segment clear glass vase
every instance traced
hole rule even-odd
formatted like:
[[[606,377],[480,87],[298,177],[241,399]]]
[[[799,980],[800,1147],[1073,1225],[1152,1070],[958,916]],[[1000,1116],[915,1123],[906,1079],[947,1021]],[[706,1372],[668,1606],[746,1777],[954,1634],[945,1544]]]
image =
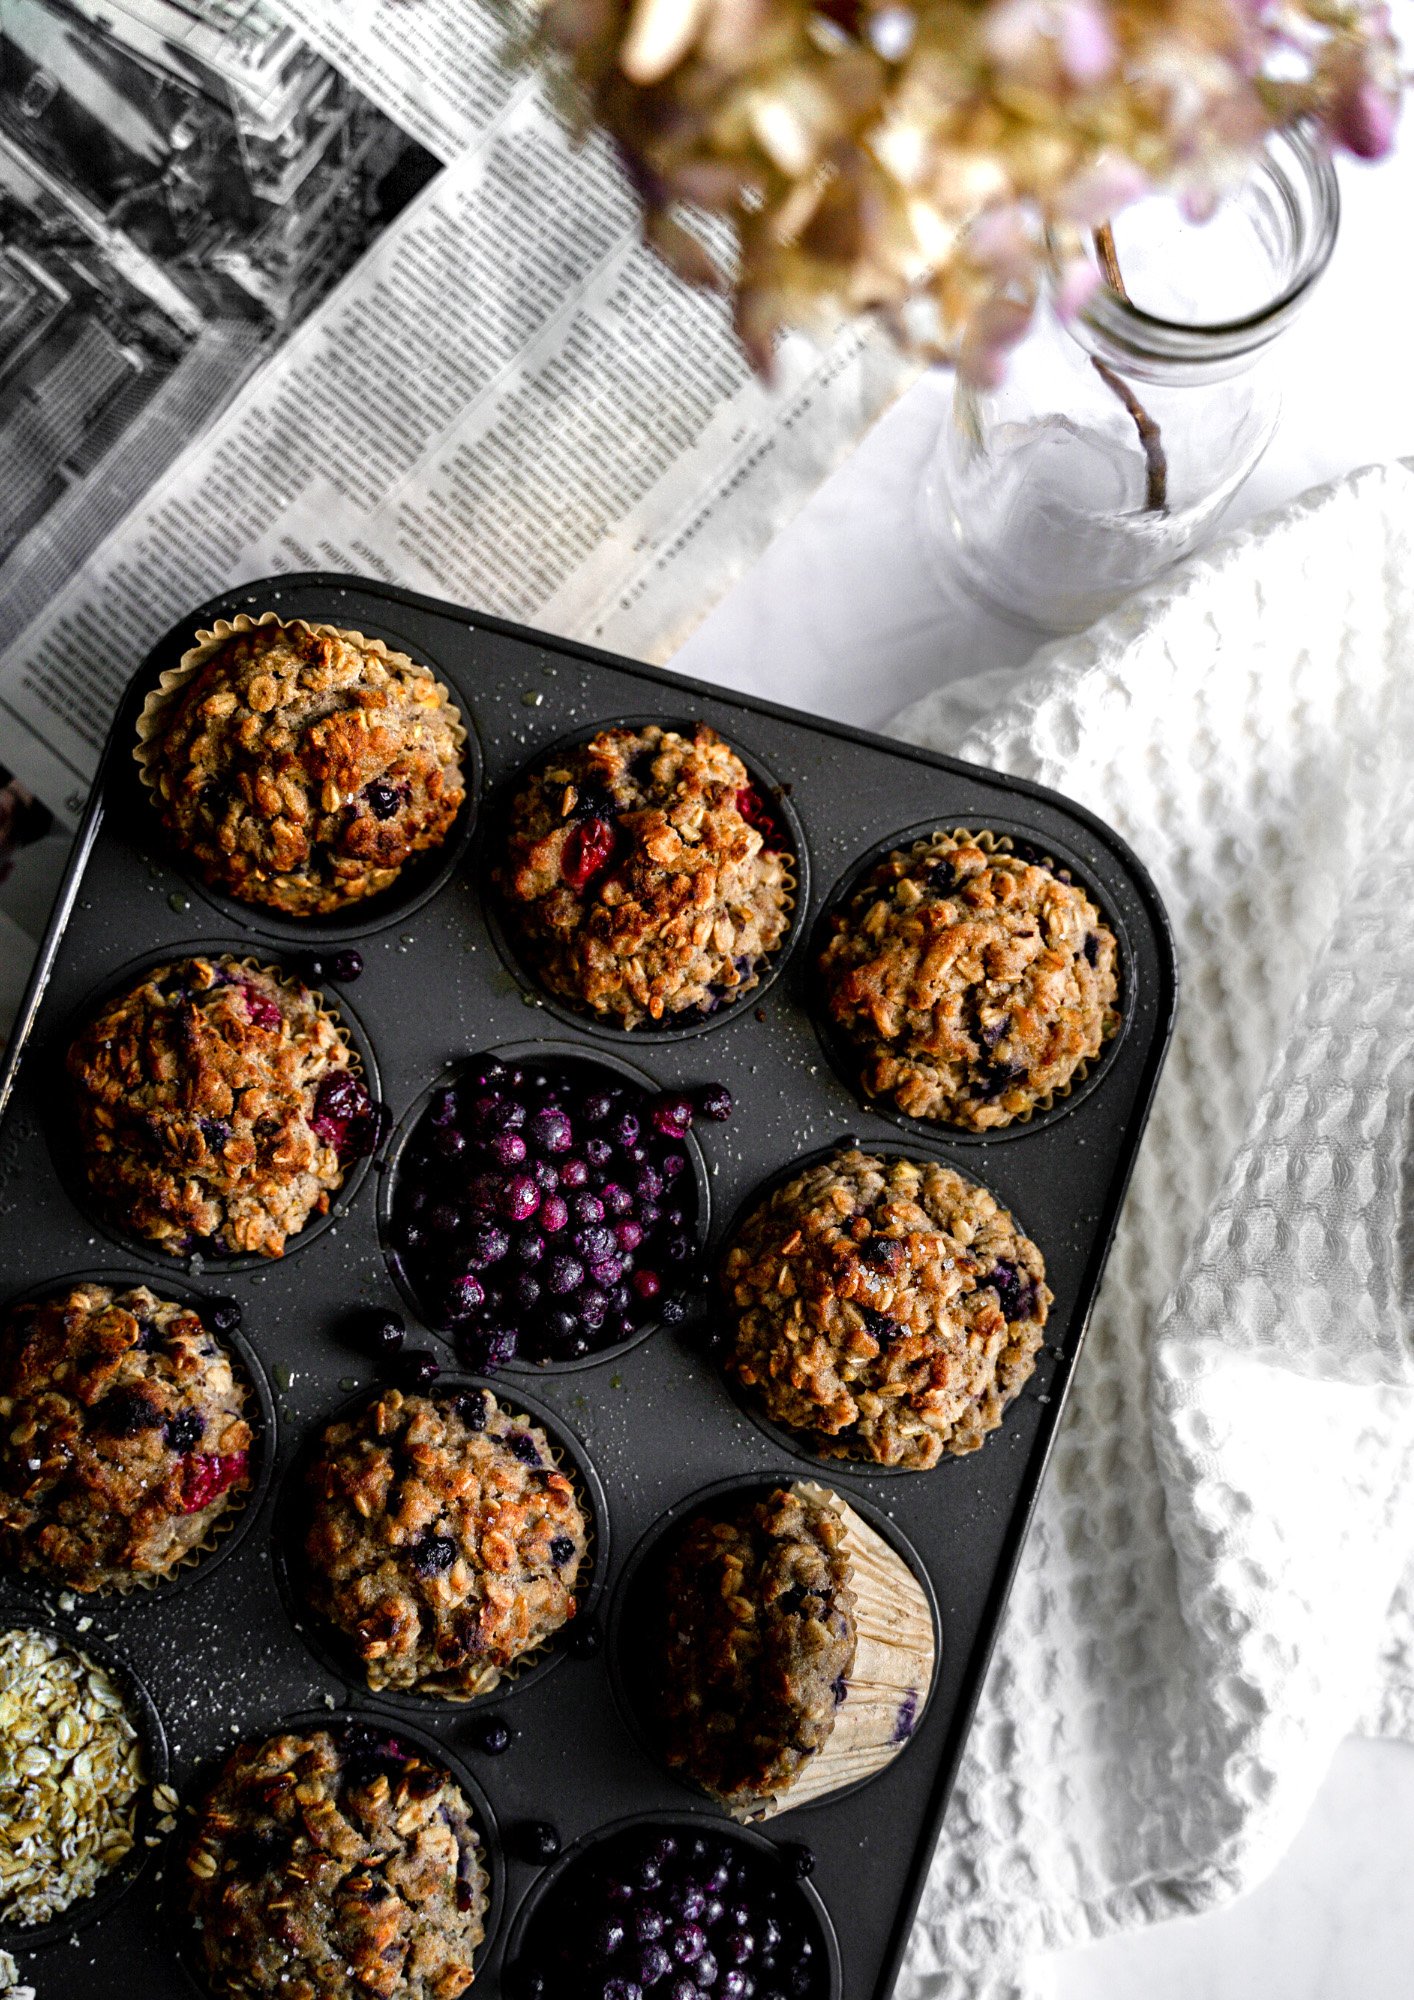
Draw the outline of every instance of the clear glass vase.
[[[1100,271],[1110,273],[1078,317],[1063,322],[1048,300],[1012,356],[1000,387],[978,390],[960,381],[924,484],[925,530],[942,568],[991,609],[1047,632],[1076,631],[1206,541],[1267,447],[1279,418],[1280,386],[1271,346],[1299,313],[1334,246],[1340,201],[1331,161],[1299,132],[1274,136],[1246,182],[1207,223],[1194,224],[1164,197],[1141,201],[1115,219],[1112,244],[1089,245]]]

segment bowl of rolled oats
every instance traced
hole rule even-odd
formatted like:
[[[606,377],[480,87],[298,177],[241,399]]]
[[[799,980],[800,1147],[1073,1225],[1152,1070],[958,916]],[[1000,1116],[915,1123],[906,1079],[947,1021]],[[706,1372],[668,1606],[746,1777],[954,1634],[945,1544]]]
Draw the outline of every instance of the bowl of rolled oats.
[[[176,1796],[169,1788],[166,1737],[152,1700],[134,1673],[85,1632],[19,1611],[14,1624],[0,1629],[0,1946],[30,1948],[65,1937],[107,1910],[133,1884],[153,1846],[175,1825]]]

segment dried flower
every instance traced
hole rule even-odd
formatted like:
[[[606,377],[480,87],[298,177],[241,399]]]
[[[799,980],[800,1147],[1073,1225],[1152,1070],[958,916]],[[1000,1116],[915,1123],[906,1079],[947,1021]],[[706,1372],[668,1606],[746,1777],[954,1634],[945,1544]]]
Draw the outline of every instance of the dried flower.
[[[539,0],[539,44],[576,83],[581,117],[612,134],[643,204],[645,235],[683,277],[733,292],[738,330],[757,366],[767,370],[775,337],[786,326],[828,327],[861,310],[882,313],[909,347],[991,379],[1031,316],[1057,232],[1093,230],[1147,190],[1171,189],[1192,216],[1206,215],[1240,179],[1269,132],[1302,119],[1330,145],[1373,159],[1392,145],[1403,80],[1386,7],[1371,0],[948,0]],[[730,219],[735,259],[724,269],[703,241],[702,212]],[[1074,312],[1085,278],[1062,270],[1061,297]]]

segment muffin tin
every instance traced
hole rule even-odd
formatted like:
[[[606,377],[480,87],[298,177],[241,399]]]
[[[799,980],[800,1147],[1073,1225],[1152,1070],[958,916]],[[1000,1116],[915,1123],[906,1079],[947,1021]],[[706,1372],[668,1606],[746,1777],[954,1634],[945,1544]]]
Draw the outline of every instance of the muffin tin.
[[[97,1270],[239,1299],[246,1339],[274,1385],[274,1481],[219,1561],[195,1566],[183,1587],[84,1599],[93,1646],[108,1645],[152,1694],[182,1795],[238,1737],[267,1733],[291,1717],[373,1716],[471,1770],[490,1803],[500,1893],[473,1991],[493,1995],[550,1871],[521,1859],[511,1834],[519,1821],[552,1821],[567,1848],[638,1815],[726,1828],[724,1816],[654,1764],[621,1707],[634,1678],[614,1652],[636,1642],[620,1600],[636,1554],[697,1495],[737,1481],[819,1477],[891,1528],[932,1582],[942,1647],[931,1701],[908,1749],[868,1784],[768,1822],[762,1839],[809,1843],[832,1944],[831,2000],[885,2000],[893,1988],[983,1673],[1095,1295],[1171,1029],[1176,989],[1173,945],[1154,887],[1124,843],[1088,813],[1043,789],[360,579],[305,574],[253,583],[193,610],[136,671],[107,750],[0,1081],[0,1249],[7,1295]],[[990,1187],[1043,1249],[1055,1299],[1036,1373],[981,1452],[911,1475],[812,1459],[751,1418],[729,1392],[704,1343],[714,1293],[698,1288],[688,1321],[569,1366],[507,1366],[490,1386],[509,1403],[542,1410],[604,1492],[594,1554],[599,1650],[579,1639],[553,1673],[538,1666],[470,1705],[378,1700],[339,1673],[334,1655],[299,1630],[274,1543],[288,1517],[279,1495],[310,1429],[376,1380],[375,1365],[340,1336],[351,1308],[379,1304],[409,1317],[409,1339],[458,1372],[444,1339],[412,1318],[382,1249],[389,1157],[412,1109],[440,1074],[475,1052],[549,1049],[622,1064],[663,1090],[725,1083],[737,1107],[726,1125],[695,1124],[709,1267],[734,1214],[755,1190],[843,1139],[942,1160]],[[390,1112],[390,1140],[281,1260],[178,1261],[100,1228],[77,1200],[55,1099],[55,1065],[77,1020],[130,966],[193,952],[233,950],[270,962],[337,942],[360,948],[366,969],[356,985],[325,984]],[[332,923],[303,925],[208,895],[164,844],[130,754],[144,692],[213,618],[269,610],[361,630],[425,662],[451,687],[471,731],[476,794],[441,863]],[[772,981],[702,1022],[663,1033],[614,1030],[544,1002],[510,952],[488,902],[492,839],[508,783],[553,745],[631,715],[711,723],[778,792],[798,848],[799,910]],[[816,1019],[810,947],[822,914],[875,854],[933,827],[992,828],[1063,859],[1099,902],[1121,941],[1124,1025],[1081,1088],[1022,1126],[979,1136],[907,1121],[856,1097]],[[126,1892],[55,1928],[68,2000],[111,1994],[115,1964],[148,2000],[186,2000],[193,1988],[166,1916],[178,1877],[179,1833]],[[57,1593],[0,1577],[0,1615],[49,1622]],[[494,1712],[514,1733],[504,1756],[478,1750],[478,1724]]]

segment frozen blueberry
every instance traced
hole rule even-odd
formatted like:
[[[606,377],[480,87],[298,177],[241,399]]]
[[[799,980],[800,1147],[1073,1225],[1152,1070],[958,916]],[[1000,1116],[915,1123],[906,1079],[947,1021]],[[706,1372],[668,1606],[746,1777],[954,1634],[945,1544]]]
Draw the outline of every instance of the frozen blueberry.
[[[485,1287],[475,1273],[467,1272],[454,1278],[447,1290],[447,1310],[450,1318],[467,1318],[485,1303]]]
[[[781,1844],[778,1849],[781,1859],[789,1874],[798,1880],[805,1880],[814,1873],[816,1862],[813,1850],[804,1842],[789,1842]]]
[[[605,1214],[616,1217],[626,1217],[631,1214],[633,1207],[633,1197],[626,1188],[615,1182],[607,1182],[600,1192],[600,1198]]]
[[[623,1949],[627,1935],[626,1926],[618,1916],[610,1916],[603,1919],[591,1934],[591,1948],[600,1959],[610,1959]]]
[[[544,1283],[550,1292],[559,1295],[567,1295],[573,1292],[583,1283],[585,1275],[584,1267],[576,1258],[566,1254],[557,1254],[550,1259],[545,1269]]]
[[[529,1170],[544,1195],[557,1190],[560,1184],[559,1170],[553,1163],[542,1158],[536,1158],[530,1162]]]
[[[562,1230],[567,1226],[569,1219],[568,1207],[563,1197],[557,1194],[549,1194],[542,1200],[538,1214],[539,1227],[541,1231],[553,1234]]]
[[[510,1245],[509,1237],[504,1229],[492,1224],[484,1224],[473,1229],[468,1238],[467,1247],[468,1261],[474,1265],[483,1268],[499,1261],[507,1255]]]
[[[360,951],[351,947],[340,951],[334,955],[331,964],[332,975],[339,983],[351,983],[361,977],[364,969],[364,961]]]
[[[203,1300],[201,1314],[207,1326],[218,1333],[227,1333],[240,1326],[242,1318],[242,1309],[238,1301],[229,1297],[219,1297]]]
[[[576,1306],[581,1323],[592,1332],[602,1326],[609,1309],[606,1295],[595,1286],[583,1285],[576,1295]]]
[[[647,1201],[656,1201],[664,1192],[664,1183],[662,1177],[653,1167],[645,1165],[635,1177],[634,1190],[637,1195]]]
[[[364,1308],[351,1315],[347,1324],[347,1333],[351,1342],[376,1357],[385,1357],[396,1353],[402,1346],[405,1336],[405,1324],[400,1316],[383,1308]]]
[[[640,1133],[640,1121],[632,1111],[624,1110],[614,1122],[611,1128],[611,1135],[615,1143],[625,1149],[630,1149],[637,1143]]]
[[[494,1158],[502,1167],[513,1167],[525,1161],[527,1154],[526,1142],[519,1132],[506,1130],[497,1133],[492,1140],[490,1149]]]
[[[471,1739],[485,1755],[499,1756],[509,1749],[512,1739],[512,1732],[502,1718],[490,1716],[480,1719],[471,1730]]]
[[[435,1092],[429,1108],[429,1117],[434,1126],[440,1126],[454,1122],[458,1114],[459,1102],[456,1091],[449,1087]]]
[[[645,1988],[650,1988],[669,1976],[672,1971],[672,1962],[668,1952],[662,1944],[655,1941],[644,1946],[639,1956],[638,1967],[639,1980]]]
[[[671,1140],[682,1138],[690,1127],[693,1115],[693,1106],[687,1098],[679,1095],[670,1095],[661,1099],[653,1108],[651,1115],[652,1128],[660,1137]]]
[[[440,1365],[436,1357],[429,1349],[405,1349],[398,1355],[395,1365],[396,1380],[403,1386],[413,1388],[426,1387],[436,1380],[440,1373]]]
[[[714,1122],[724,1122],[730,1117],[733,1109],[732,1093],[722,1084],[711,1084],[702,1088],[697,1094],[697,1110],[705,1117]]]
[[[672,1953],[681,1964],[694,1964],[707,1948],[708,1941],[706,1933],[697,1922],[688,1921],[680,1924],[675,1928],[671,1944]]]
[[[607,1140],[595,1137],[586,1142],[584,1150],[586,1159],[591,1166],[605,1167],[613,1157],[613,1148]]]
[[[514,1830],[511,1843],[517,1853],[525,1860],[542,1865],[554,1860],[561,1850],[561,1839],[558,1831],[551,1823],[543,1821],[528,1821],[520,1823]]]
[[[562,1109],[547,1106],[536,1113],[530,1121],[529,1130],[532,1143],[543,1152],[557,1154],[567,1151],[572,1142],[573,1132],[570,1118]]]
[[[511,1176],[503,1186],[498,1202],[499,1211],[510,1221],[523,1222],[533,1216],[541,1204],[541,1191],[532,1176],[523,1173]]]
[[[640,1300],[646,1303],[656,1298],[661,1288],[661,1281],[657,1273],[650,1269],[634,1270],[630,1280],[633,1289]]]
[[[575,1157],[561,1161],[559,1167],[560,1183],[563,1188],[571,1190],[585,1186],[588,1182],[589,1170],[585,1160]]]

